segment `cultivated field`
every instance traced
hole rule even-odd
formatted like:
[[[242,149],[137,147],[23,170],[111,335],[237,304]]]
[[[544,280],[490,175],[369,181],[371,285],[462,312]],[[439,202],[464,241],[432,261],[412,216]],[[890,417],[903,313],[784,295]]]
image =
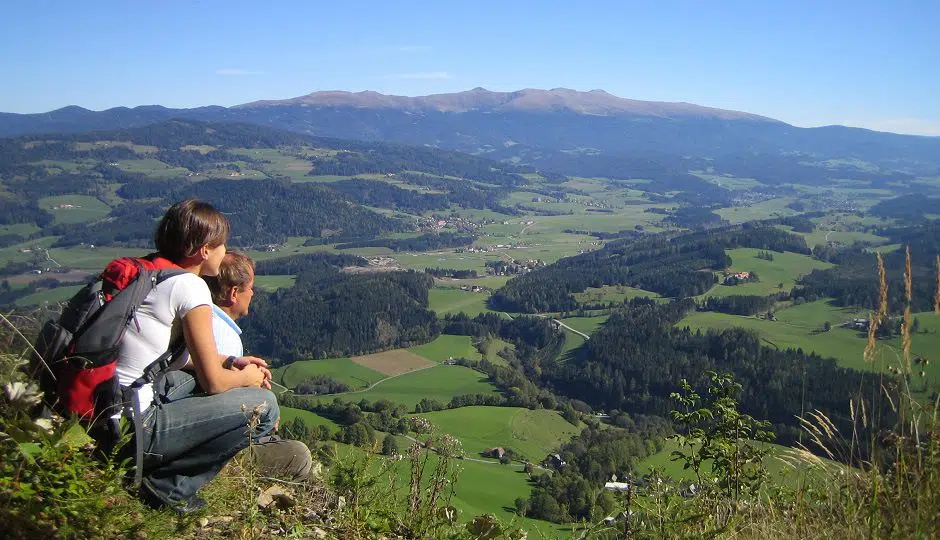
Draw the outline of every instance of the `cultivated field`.
[[[39,199],[38,204],[40,208],[52,214],[56,224],[63,223],[79,223],[101,219],[111,211],[110,207],[94,197],[81,195],[66,195],[62,196],[55,196]]]
[[[372,354],[352,357],[351,361],[357,364],[390,377],[399,375],[428,367],[434,365],[434,363],[405,349],[398,349]]]

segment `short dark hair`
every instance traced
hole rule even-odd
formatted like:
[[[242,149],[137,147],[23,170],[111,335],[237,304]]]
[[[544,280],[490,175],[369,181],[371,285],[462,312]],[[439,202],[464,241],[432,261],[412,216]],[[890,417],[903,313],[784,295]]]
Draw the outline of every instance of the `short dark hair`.
[[[223,259],[217,276],[203,276],[210,289],[213,302],[217,305],[222,305],[227,298],[231,289],[246,286],[253,276],[254,262],[248,255],[237,251],[228,251]]]
[[[177,203],[169,208],[159,223],[155,233],[155,244],[158,252],[164,257],[177,263],[195,254],[201,246],[208,245],[213,248],[226,243],[230,230],[229,221],[222,213],[210,204],[194,199],[188,199]]]

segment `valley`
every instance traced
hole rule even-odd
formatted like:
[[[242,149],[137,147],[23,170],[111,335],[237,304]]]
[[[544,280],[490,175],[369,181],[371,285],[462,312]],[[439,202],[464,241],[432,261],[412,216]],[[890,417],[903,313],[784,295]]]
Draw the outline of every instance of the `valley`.
[[[421,128],[391,142],[330,139],[251,125],[175,119],[124,129],[91,133],[24,135],[0,139],[0,282],[0,306],[25,314],[58,307],[111,259],[148,252],[155,221],[172,201],[198,196],[228,213],[234,230],[227,248],[245,251],[257,262],[256,300],[242,324],[247,350],[274,363],[286,429],[302,430],[311,446],[333,445],[349,455],[378,451],[387,436],[410,446],[408,420],[418,414],[461,441],[465,452],[454,503],[463,519],[488,512],[537,532],[564,536],[607,511],[603,487],[610,474],[643,476],[652,464],[672,470],[667,456],[669,394],[679,377],[702,383],[706,370],[725,369],[749,384],[742,405],[749,413],[772,422],[782,445],[794,442],[799,409],[796,366],[810,365],[811,381],[801,383],[818,407],[834,411],[846,404],[851,386],[871,383],[869,374],[907,368],[917,396],[932,400],[940,389],[940,364],[923,362],[940,350],[940,318],[932,310],[934,260],[940,243],[940,178],[908,162],[893,170],[883,158],[840,160],[769,153],[776,122],[752,119],[769,154],[724,161],[703,142],[694,158],[655,154],[623,157],[604,144],[580,161],[545,140],[539,158],[526,159],[528,148],[497,147],[492,140],[443,144],[469,153],[416,145]],[[867,329],[856,325],[874,309],[874,251],[885,254],[892,294],[889,326],[895,327],[902,311],[903,246],[912,246],[915,292],[911,357],[917,362],[905,368],[901,333],[889,329],[866,361]],[[554,453],[576,463],[579,494],[589,489],[597,501],[577,510],[548,484],[570,474],[551,462]],[[893,201],[900,194],[920,194],[926,207],[898,212]],[[275,104],[253,104],[226,114],[245,122]],[[451,122],[454,112],[424,112],[423,121]],[[593,445],[616,456],[605,462],[589,453]],[[318,135],[363,138],[337,128]],[[686,123],[712,134],[705,119]]]

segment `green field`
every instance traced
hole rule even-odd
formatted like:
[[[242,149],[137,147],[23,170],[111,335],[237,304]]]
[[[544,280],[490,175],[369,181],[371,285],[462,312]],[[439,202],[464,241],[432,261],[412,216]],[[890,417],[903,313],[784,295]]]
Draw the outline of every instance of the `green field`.
[[[666,440],[662,450],[640,461],[636,469],[638,475],[644,475],[655,468],[675,480],[695,480],[695,473],[690,469],[683,469],[683,461],[672,461],[672,452],[680,448],[675,440]],[[812,469],[808,466],[804,466],[794,469],[776,456],[781,456],[789,462],[794,462],[793,458],[796,454],[793,449],[775,444],[769,444],[770,454],[764,459],[764,464],[774,481],[793,487],[798,486],[803,475]],[[709,466],[707,464],[704,469],[708,470]]]
[[[569,326],[588,335],[591,335],[607,321],[610,315],[601,315],[603,316],[589,317],[572,317],[561,319],[560,320]]]
[[[374,401],[385,399],[405,405],[412,411],[421,399],[426,398],[439,401],[445,404],[454,396],[466,394],[497,394],[495,387],[487,381],[487,377],[483,374],[466,367],[451,365],[439,365],[384,380],[370,390],[334,395],[345,400],[356,401],[363,399]]]
[[[433,287],[429,292],[429,309],[434,311],[440,316],[462,312],[470,316],[475,316],[481,313],[488,312],[487,303],[490,294],[483,292],[464,291],[457,288]]]
[[[470,406],[455,409],[419,414],[429,420],[442,432],[449,433],[460,440],[467,456],[475,457],[488,448],[498,447],[511,448],[520,453],[529,461],[539,462],[548,454],[557,450],[560,445],[579,433],[580,429],[565,421],[557,411],[541,409],[535,410],[513,407]]]
[[[717,285],[702,296],[755,295],[766,296],[782,290],[787,291],[796,285],[796,281],[802,275],[807,274],[815,269],[825,269],[832,268],[832,264],[814,259],[810,256],[789,252],[780,253],[772,252],[774,260],[770,261],[757,258],[757,253],[762,250],[750,248],[739,248],[726,251],[732,259],[731,272],[740,272],[745,271],[756,272],[760,281],[744,283],[734,286]],[[777,286],[782,283],[782,289]]]
[[[83,285],[76,285],[72,286],[65,286],[40,290],[34,293],[20,298],[15,301],[15,305],[19,307],[34,306],[44,304],[54,304],[67,301],[81,289]]]
[[[490,338],[486,340],[485,347],[486,353],[484,357],[491,362],[498,365],[506,365],[506,360],[497,354],[507,348],[513,351],[515,350],[515,346],[513,344],[498,338]]]
[[[623,285],[611,285],[597,288],[589,288],[583,292],[574,294],[575,299],[580,303],[585,304],[596,304],[601,303],[606,304],[611,302],[618,303],[622,303],[628,300],[639,297],[658,299],[662,298],[656,293]]]
[[[342,427],[329,419],[312,412],[300,409],[296,409],[282,406],[280,409],[282,425],[298,417],[302,419],[305,424],[310,428],[321,425],[327,426],[332,431],[337,431]]]
[[[254,281],[255,287],[271,292],[281,288],[287,288],[292,287],[297,277],[293,275],[266,275],[264,276],[255,276]]]
[[[66,224],[81,223],[100,219],[108,215],[110,207],[94,197],[81,195],[65,195],[40,198],[38,202],[39,207],[53,215],[55,224],[65,223]],[[71,205],[71,208],[55,208],[62,205]]]
[[[470,336],[461,336],[442,334],[439,337],[428,343],[409,348],[408,351],[434,362],[440,363],[452,357],[457,358],[461,357],[473,360],[477,360],[481,359],[481,355],[472,344]]]
[[[688,326],[693,330],[710,328],[719,329],[738,327],[755,331],[766,345],[782,349],[791,348],[802,348],[806,353],[813,352],[823,357],[833,357],[840,366],[863,370],[883,370],[890,366],[898,366],[900,339],[879,340],[873,363],[867,363],[862,355],[867,342],[863,334],[855,330],[835,327],[857,313],[853,310],[844,310],[821,301],[778,311],[776,321],[710,312],[698,312],[691,314],[676,325],[680,327]],[[933,313],[920,313],[913,315],[920,320],[920,328],[927,332],[914,334],[912,341],[912,355],[925,355],[929,360],[940,348],[940,315]],[[927,385],[940,388],[940,364],[932,361],[925,370],[925,377],[914,376],[912,386],[916,391]],[[828,332],[821,332],[821,325],[828,320],[834,327]]]
[[[715,213],[732,223],[740,223],[748,221],[767,219],[772,217],[787,216],[791,216],[799,213],[787,207],[787,205],[795,200],[791,198],[776,198],[763,201],[752,205],[723,208],[715,211]]]
[[[384,378],[383,374],[356,363],[347,358],[335,358],[333,359],[311,360],[297,361],[282,367],[276,368],[273,373],[274,380],[289,388],[293,388],[302,381],[315,375],[327,375],[346,384],[353,389],[363,389]]]

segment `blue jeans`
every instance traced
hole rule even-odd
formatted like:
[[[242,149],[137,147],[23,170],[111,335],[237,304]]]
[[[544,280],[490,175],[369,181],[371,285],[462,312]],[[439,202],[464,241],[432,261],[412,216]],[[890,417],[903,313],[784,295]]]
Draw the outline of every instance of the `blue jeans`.
[[[187,501],[206,483],[213,478],[230,459],[249,445],[249,438],[256,439],[271,432],[280,414],[275,395],[268,390],[260,388],[239,388],[212,395],[201,393],[192,374],[181,371],[172,371],[155,383],[155,402],[143,414],[143,440],[135,441],[143,446],[144,454],[142,488],[169,506]],[[256,424],[253,429],[248,425],[253,416]]]

